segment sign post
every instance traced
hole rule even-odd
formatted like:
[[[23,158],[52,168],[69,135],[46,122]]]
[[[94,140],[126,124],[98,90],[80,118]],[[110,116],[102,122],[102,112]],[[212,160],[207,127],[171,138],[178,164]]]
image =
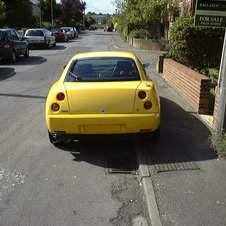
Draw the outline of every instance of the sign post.
[[[195,26],[215,27],[216,28],[224,28],[226,29],[226,0],[197,0],[196,4],[195,21]],[[226,49],[225,51],[226,45],[226,30],[225,31],[224,42],[223,46],[222,53],[220,68],[218,80],[218,86],[220,89],[219,101],[218,106],[216,125],[216,132],[217,136],[221,136],[223,130],[223,126],[225,114],[226,98]]]

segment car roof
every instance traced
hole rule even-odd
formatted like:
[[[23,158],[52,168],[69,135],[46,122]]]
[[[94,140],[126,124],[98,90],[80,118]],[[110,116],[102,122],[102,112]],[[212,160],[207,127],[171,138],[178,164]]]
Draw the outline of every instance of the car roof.
[[[75,55],[72,59],[72,60],[77,59],[93,57],[123,57],[135,59],[136,57],[133,53],[129,52],[113,51],[108,51],[104,52],[93,52],[79,53]]]
[[[13,28],[0,28],[0,31],[6,31],[13,30],[17,30]]]
[[[30,29],[26,29],[29,30],[48,30],[45,28],[28,28]]]

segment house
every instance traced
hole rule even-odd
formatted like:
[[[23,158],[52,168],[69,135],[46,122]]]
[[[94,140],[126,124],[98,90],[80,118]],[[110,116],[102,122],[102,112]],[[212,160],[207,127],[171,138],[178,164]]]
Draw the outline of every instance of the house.
[[[38,4],[39,0],[30,0],[32,6],[32,10],[34,15],[39,15],[40,13],[40,7],[39,9]]]

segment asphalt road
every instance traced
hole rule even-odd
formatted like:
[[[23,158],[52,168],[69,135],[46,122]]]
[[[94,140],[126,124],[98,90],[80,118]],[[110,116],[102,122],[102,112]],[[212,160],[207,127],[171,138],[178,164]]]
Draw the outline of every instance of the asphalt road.
[[[73,55],[79,52],[94,51],[108,51],[112,44],[109,33],[100,31],[82,33],[78,38],[67,43],[59,43],[49,50],[43,49],[30,50],[30,56],[27,60],[21,56],[14,65],[4,62],[0,64],[0,183],[0,225],[90,225],[150,225],[143,190],[137,178],[136,147],[132,141],[93,141],[69,144],[57,147],[53,146],[49,141],[45,121],[45,101],[50,87],[60,76],[64,66]],[[132,163],[131,173],[108,173],[109,163],[116,159],[120,162],[117,158],[121,158],[122,164],[127,160]]]

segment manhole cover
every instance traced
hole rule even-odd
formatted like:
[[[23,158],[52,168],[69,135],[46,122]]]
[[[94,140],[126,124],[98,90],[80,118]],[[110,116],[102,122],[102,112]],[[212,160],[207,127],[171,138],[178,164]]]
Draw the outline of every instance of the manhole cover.
[[[121,173],[130,174],[134,174],[136,173],[135,164],[135,160],[132,158],[109,158],[108,161],[108,165],[107,172],[110,173]]]
[[[186,162],[170,163],[158,163],[158,161],[155,161],[155,168],[157,171],[158,172],[176,171],[191,170],[198,170],[200,169],[195,162]]]

